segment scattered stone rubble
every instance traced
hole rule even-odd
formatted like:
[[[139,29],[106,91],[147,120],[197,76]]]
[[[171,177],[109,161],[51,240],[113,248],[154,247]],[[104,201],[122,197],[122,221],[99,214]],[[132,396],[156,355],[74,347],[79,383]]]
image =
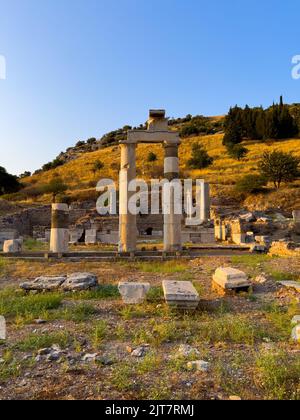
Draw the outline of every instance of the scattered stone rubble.
[[[22,252],[23,239],[13,239],[12,240],[8,240],[4,241],[3,248],[3,253],[18,253]]]
[[[94,288],[99,284],[97,278],[94,274],[88,273],[76,273],[66,276],[45,276],[39,277],[32,281],[25,282],[20,284],[20,288],[26,291],[49,291],[61,289],[65,291],[81,291],[88,290]]]
[[[148,283],[138,283],[120,282],[118,288],[121,295],[124,303],[129,305],[136,304],[141,304],[145,301],[148,291],[149,293],[150,288],[150,284]]]
[[[198,361],[194,361],[188,362],[187,367],[189,370],[194,371],[201,372],[205,373],[209,371],[210,367],[210,363],[202,360],[196,360]]]
[[[178,350],[176,353],[175,357],[181,357],[185,358],[192,357],[200,356],[200,352],[195,348],[191,346],[186,344],[182,344],[178,349]]]
[[[149,352],[150,347],[148,344],[144,344],[134,348],[133,348],[129,346],[127,348],[128,353],[133,357],[137,358],[141,358],[145,357],[148,352]]]
[[[292,336],[291,334],[292,341],[296,342],[300,344],[300,315],[295,315],[297,316],[294,316],[291,322],[292,327],[293,325]]]
[[[213,288],[218,290],[229,291],[249,291],[250,287],[251,287],[251,283],[247,275],[243,272],[239,270],[229,267],[223,267],[217,269],[213,277]]]
[[[283,281],[278,283],[280,284],[280,285],[288,289],[292,289],[299,293],[300,293],[300,283],[295,281]]]
[[[281,240],[279,241],[273,242],[269,252],[270,257],[271,256],[289,256],[293,257],[294,256],[299,256],[300,258],[300,246],[293,242],[285,240]]]

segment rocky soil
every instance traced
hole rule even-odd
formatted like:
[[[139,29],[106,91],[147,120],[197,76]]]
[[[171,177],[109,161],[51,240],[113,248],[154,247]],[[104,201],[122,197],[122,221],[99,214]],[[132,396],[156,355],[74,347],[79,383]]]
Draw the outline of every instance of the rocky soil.
[[[300,344],[291,339],[293,317],[300,314],[298,291],[282,287],[279,283],[285,280],[300,281],[300,259],[271,257],[254,255],[237,257],[208,257],[188,262],[174,261],[166,263],[111,263],[100,264],[89,262],[31,263],[21,262],[0,264],[0,313],[7,319],[7,340],[0,342],[0,399],[226,399],[300,399]],[[19,284],[42,275],[67,275],[78,272],[87,272],[96,274],[100,285],[96,290],[79,292],[57,291],[43,293],[26,293],[19,290]],[[199,308],[192,312],[171,311],[164,302],[161,285],[164,279],[192,281],[201,296]],[[239,268],[249,275],[253,284],[253,293],[226,296],[222,297],[211,290],[212,275],[216,268],[225,265]],[[126,306],[119,295],[117,285],[119,281],[136,281],[149,282],[152,286],[146,304]]]

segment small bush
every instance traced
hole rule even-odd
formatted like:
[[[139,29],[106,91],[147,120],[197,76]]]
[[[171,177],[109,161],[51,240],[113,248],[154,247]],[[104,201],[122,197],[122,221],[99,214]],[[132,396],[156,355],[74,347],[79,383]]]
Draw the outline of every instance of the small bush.
[[[11,289],[6,289],[0,292],[0,314],[7,317],[11,316],[26,315],[30,314],[34,318],[38,318],[43,312],[59,308],[63,299],[62,295],[56,293],[52,293],[33,295],[25,295],[21,292],[17,292]]]
[[[96,325],[94,327],[91,334],[91,340],[94,347],[95,348],[97,349],[102,343],[106,336],[108,327],[106,321],[102,320],[100,321],[98,321]]]
[[[156,162],[158,159],[156,154],[152,152],[151,151],[148,155],[147,161],[150,163],[152,162]]]
[[[94,306],[85,303],[81,303],[81,304],[68,307],[65,309],[54,314],[55,319],[63,319],[68,321],[72,321],[76,323],[80,323],[89,320],[96,312]]]
[[[246,175],[238,181],[235,187],[235,190],[240,193],[250,194],[261,191],[266,184],[266,179],[259,175]]]
[[[27,337],[23,340],[17,343],[14,347],[16,349],[24,352],[29,351],[34,351],[38,350],[42,348],[47,348],[56,345],[60,346],[62,348],[66,348],[69,342],[70,337],[68,333],[64,332],[57,333],[45,334],[40,335],[36,334],[32,334]]]
[[[246,148],[240,144],[231,144],[227,146],[227,150],[230,157],[239,161],[243,159],[248,153],[249,152],[247,148]]]
[[[190,169],[204,169],[210,166],[213,162],[213,158],[209,156],[209,155],[202,145],[198,143],[194,143],[192,147],[192,156],[190,160],[189,160],[187,164]]]
[[[261,386],[267,393],[268,399],[285,400],[300,400],[300,394],[299,382],[300,374],[300,358],[296,355],[290,355],[282,351],[280,354],[262,354],[257,358],[256,363]]]

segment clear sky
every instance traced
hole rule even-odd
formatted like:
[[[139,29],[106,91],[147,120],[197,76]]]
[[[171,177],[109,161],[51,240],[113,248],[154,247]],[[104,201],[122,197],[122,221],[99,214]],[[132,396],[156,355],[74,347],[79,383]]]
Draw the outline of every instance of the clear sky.
[[[282,94],[287,102],[300,102],[300,80],[293,80],[291,75],[293,55],[300,54],[300,0],[210,0],[0,0],[0,54],[6,59],[6,80],[0,80],[0,165],[16,175],[25,170],[34,170],[56,157],[59,153],[79,140],[100,136],[106,132],[128,124],[136,125],[146,121],[149,108],[165,108],[169,116],[182,116],[189,114],[219,115],[225,113],[232,104],[269,105]]]

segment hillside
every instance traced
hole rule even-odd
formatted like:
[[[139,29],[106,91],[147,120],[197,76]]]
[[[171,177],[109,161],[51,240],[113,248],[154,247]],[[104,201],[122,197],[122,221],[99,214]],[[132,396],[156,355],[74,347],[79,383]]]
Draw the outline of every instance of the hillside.
[[[258,161],[264,151],[277,149],[286,152],[291,152],[300,157],[300,139],[294,139],[266,143],[251,141],[247,141],[243,143],[249,150],[247,157],[241,161],[234,160],[229,157],[222,143],[223,134],[200,136],[183,139],[180,149],[180,165],[182,178],[205,179],[211,183],[213,197],[235,197],[234,186],[237,180],[243,175],[255,173]],[[82,154],[78,158],[52,170],[42,172],[22,180],[26,188],[16,195],[14,199],[24,200],[25,196],[29,196],[30,202],[34,198],[35,202],[48,202],[52,199],[50,195],[39,195],[38,191],[44,185],[48,183],[55,177],[61,178],[68,187],[66,194],[71,196],[71,201],[93,199],[97,196],[95,189],[96,182],[102,178],[110,178],[117,181],[118,177],[120,157],[119,147],[114,145],[101,150]],[[248,197],[246,204],[250,207],[263,208],[280,206],[289,209],[300,206],[300,181],[294,183],[284,187],[278,191],[274,191],[270,188],[267,194]],[[137,160],[138,176],[146,180],[163,176],[163,148],[159,145],[138,145]],[[191,155],[191,147],[194,142],[201,142],[210,155],[215,159],[213,165],[204,170],[187,170],[187,162]],[[94,175],[93,168],[96,161],[103,161],[104,167]],[[148,164],[147,159],[150,151],[156,153],[158,160]]]

